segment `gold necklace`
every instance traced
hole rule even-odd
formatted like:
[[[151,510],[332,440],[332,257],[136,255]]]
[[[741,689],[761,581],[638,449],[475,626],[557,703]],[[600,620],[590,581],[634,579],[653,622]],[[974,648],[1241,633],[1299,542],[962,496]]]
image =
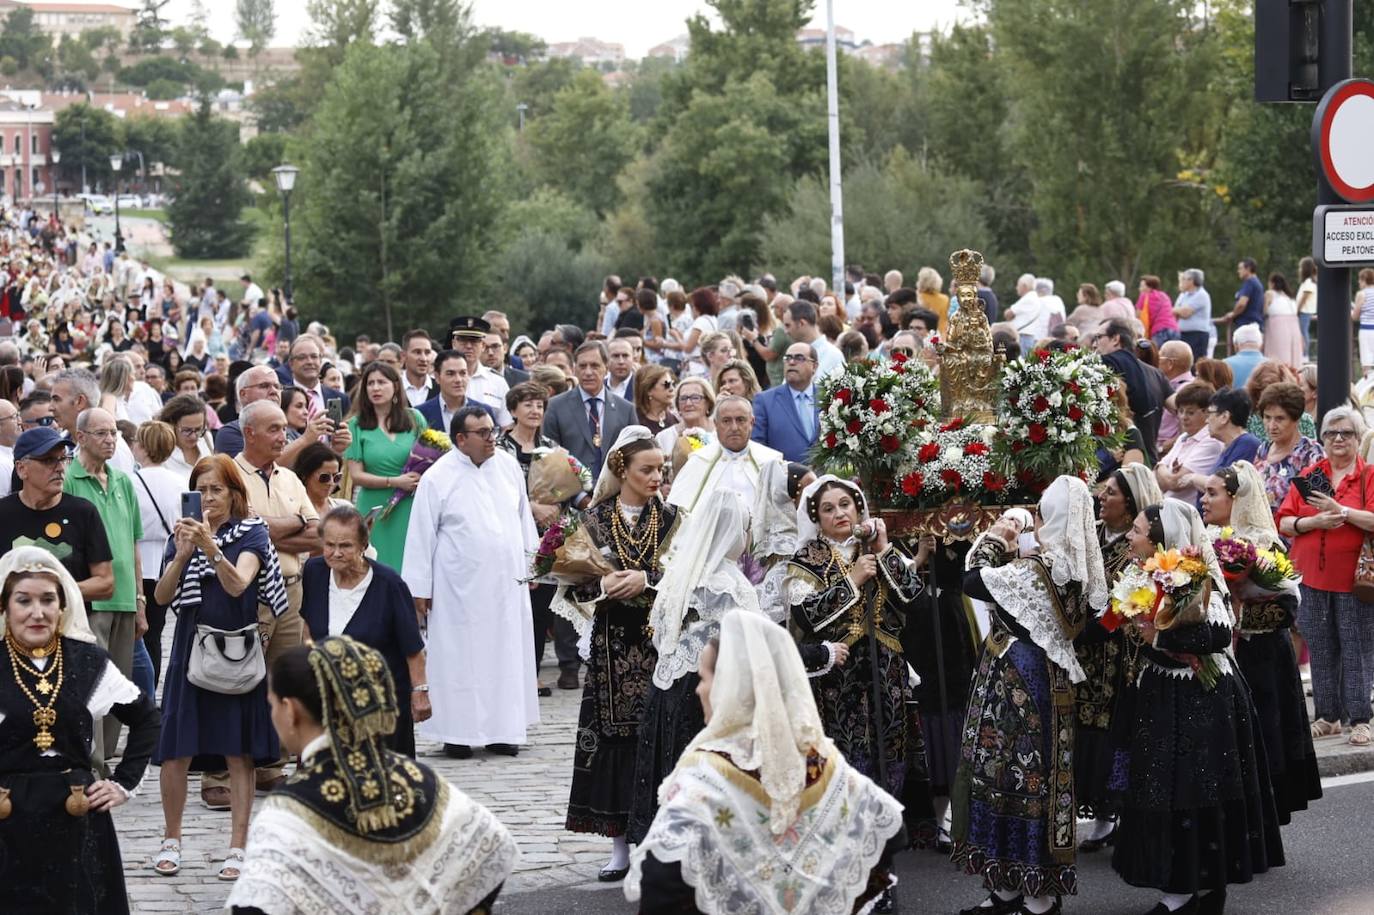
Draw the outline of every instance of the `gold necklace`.
[[[636,538],[624,518],[620,497],[617,496],[612,519],[612,537],[618,557],[624,569],[652,569],[657,563],[659,547],[659,532],[661,520],[657,505],[652,499],[641,511],[649,513],[647,528],[641,537]]]
[[[40,671],[21,659],[24,653],[14,640],[12,634],[7,631],[6,642],[16,681],[21,691],[34,706],[33,720],[38,729],[33,741],[41,753],[49,750],[55,741],[49,729],[57,722],[55,705],[63,683],[63,652],[59,639],[53,652],[54,660],[51,666],[56,680],[55,686],[47,680],[47,671]],[[46,703],[35,697],[21,675],[21,670],[25,670],[37,677],[36,689],[47,697]]]

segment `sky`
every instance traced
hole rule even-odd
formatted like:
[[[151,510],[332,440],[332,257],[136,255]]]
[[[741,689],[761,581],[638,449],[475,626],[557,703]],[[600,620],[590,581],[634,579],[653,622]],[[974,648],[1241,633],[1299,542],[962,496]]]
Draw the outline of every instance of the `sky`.
[[[686,33],[685,19],[709,7],[701,0],[500,0],[473,0],[474,18],[478,25],[530,32],[550,43],[588,37],[624,44],[631,59],[641,58],[648,48]],[[836,25],[851,28],[859,41],[870,40],[877,44],[902,42],[914,31],[951,24],[959,14],[959,0],[928,0],[900,3],[889,0],[835,0]],[[277,34],[273,46],[298,44],[308,25],[305,0],[277,0]],[[234,0],[201,0],[209,13],[210,31],[221,41],[234,38]],[[176,24],[189,20],[194,0],[171,0],[164,13]],[[816,0],[814,26],[825,27],[825,8],[823,0]]]

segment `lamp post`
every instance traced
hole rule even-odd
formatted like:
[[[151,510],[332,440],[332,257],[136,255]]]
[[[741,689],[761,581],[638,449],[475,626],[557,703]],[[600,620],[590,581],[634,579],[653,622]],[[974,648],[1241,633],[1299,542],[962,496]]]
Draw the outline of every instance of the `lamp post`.
[[[525,126],[526,114],[529,108],[528,104],[522,102],[522,103],[517,104],[516,109],[518,116],[518,129],[522,134]]]
[[[115,174],[114,187],[116,227],[115,240],[115,250],[117,254],[124,252],[125,248],[121,227],[119,207],[119,180],[118,176],[124,159],[120,154],[110,155],[110,165]]]
[[[287,303],[291,305],[293,298],[291,268],[291,244],[289,202],[299,169],[291,164],[282,164],[272,170],[276,184],[283,197],[285,258],[284,294]]]
[[[60,221],[59,214],[59,203],[58,188],[57,167],[61,158],[61,153],[55,147],[51,149],[50,155],[52,164],[51,175],[54,195],[53,199],[54,205],[54,218]]]

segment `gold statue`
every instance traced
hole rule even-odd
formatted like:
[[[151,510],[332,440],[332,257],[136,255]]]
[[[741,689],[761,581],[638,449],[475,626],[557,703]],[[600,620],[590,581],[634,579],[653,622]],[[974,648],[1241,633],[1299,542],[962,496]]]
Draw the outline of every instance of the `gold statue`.
[[[984,258],[979,252],[963,249],[951,254],[952,284],[959,306],[951,320],[948,339],[939,346],[942,414],[947,418],[963,417],[969,423],[995,423],[999,376],[1006,355],[1000,350],[994,351],[989,324],[977,294],[977,283]]]

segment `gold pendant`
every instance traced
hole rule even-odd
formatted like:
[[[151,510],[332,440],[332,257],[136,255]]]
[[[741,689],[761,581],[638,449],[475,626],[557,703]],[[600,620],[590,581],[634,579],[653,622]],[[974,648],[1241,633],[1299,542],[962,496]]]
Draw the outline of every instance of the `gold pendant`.
[[[598,433],[593,435],[593,446],[599,449],[601,446],[601,435]]]
[[[37,648],[30,651],[31,658],[40,659],[45,658],[49,653],[47,648]]]
[[[51,692],[53,688],[47,679],[39,679],[35,687],[41,694],[46,695]]]
[[[52,747],[55,741],[52,735],[46,727],[42,727],[35,736],[34,741],[40,752],[45,752]]]

